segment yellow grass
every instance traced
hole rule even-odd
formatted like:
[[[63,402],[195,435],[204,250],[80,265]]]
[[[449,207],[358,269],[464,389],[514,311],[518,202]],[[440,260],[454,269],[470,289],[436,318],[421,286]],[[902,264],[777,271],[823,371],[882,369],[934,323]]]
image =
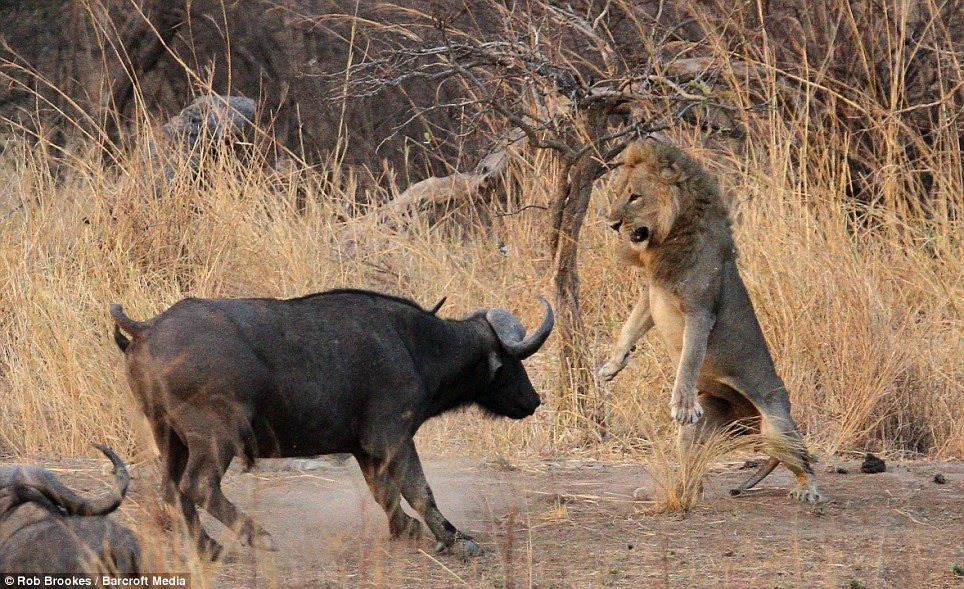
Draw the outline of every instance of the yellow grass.
[[[107,305],[117,302],[138,320],[151,317],[182,297],[295,296],[336,287],[368,288],[412,298],[427,307],[447,295],[441,316],[455,318],[478,306],[504,306],[534,326],[542,312],[535,296],[551,293],[550,261],[545,250],[547,213],[538,207],[494,219],[491,227],[460,225],[458,214],[431,226],[418,214],[386,224],[372,211],[356,207],[354,180],[307,170],[282,184],[261,160],[242,165],[229,159],[205,158],[203,181],[193,181],[181,163],[178,177],[166,188],[146,148],[123,155],[117,168],[103,169],[96,152],[78,140],[58,162],[45,155],[48,146],[9,136],[0,163],[0,453],[90,454],[89,441],[104,441],[126,456],[143,456],[142,426],[120,370],[120,354],[111,339]],[[890,149],[876,179],[885,197],[856,211],[844,193],[846,136],[832,125],[771,111],[749,116],[747,144],[733,151],[701,149],[701,138],[683,128],[670,137],[693,150],[718,175],[732,197],[741,268],[780,372],[789,387],[796,417],[813,449],[826,452],[862,449],[917,453],[940,458],[964,457],[964,250],[962,158],[952,125],[925,150],[939,205],[925,214],[899,193],[911,170],[896,132],[885,125],[875,131]],[[584,452],[585,426],[551,396],[559,381],[553,338],[528,364],[531,377],[547,402],[533,417],[521,422],[494,421],[471,411],[427,423],[418,440],[425,453],[476,453],[498,458]],[[616,262],[614,235],[603,221],[608,198],[601,180],[581,237],[582,305],[595,357],[602,359],[637,296],[639,275]],[[667,407],[674,372],[656,336],[640,346],[628,368],[606,390],[609,437],[591,452],[636,452],[651,433],[643,423],[665,424],[659,435],[672,436]],[[546,153],[530,152],[511,166],[510,209],[549,201],[556,167]],[[751,102],[736,79],[730,99]],[[847,225],[855,211],[871,221],[864,226]],[[736,56],[770,68],[767,56]],[[303,214],[297,211],[298,190],[309,196]],[[154,132],[143,124],[140,145]]]
[[[49,161],[23,143],[14,143],[5,151],[0,180],[7,189],[0,222],[0,276],[2,280],[0,447],[19,453],[86,454],[91,440],[105,441],[126,455],[135,453],[138,418],[119,369],[121,356],[111,340],[107,306],[119,301],[134,318],[148,318],[184,296],[294,296],[335,287],[369,288],[413,298],[426,306],[447,295],[441,315],[455,318],[477,306],[505,306],[533,325],[541,312],[535,295],[549,293],[549,268],[543,244],[545,213],[539,209],[497,218],[494,228],[460,227],[452,220],[430,227],[416,215],[392,230],[367,211],[352,211],[351,187],[337,190],[309,173],[303,181],[311,197],[304,215],[294,211],[295,187],[277,184],[258,165],[240,166],[229,160],[208,160],[207,184],[182,180],[154,195],[156,172],[145,154],[132,153],[118,170],[103,170],[91,153],[67,161],[56,182]],[[898,209],[877,212],[887,223],[879,230],[856,236],[846,225],[843,200],[830,178],[810,177],[808,186],[789,185],[785,144],[757,145],[736,173],[732,160],[717,157],[717,166],[733,196],[743,273],[778,365],[790,389],[797,417],[812,443],[827,451],[861,448],[919,452],[944,457],[964,455],[961,302],[964,298],[964,267],[959,226],[949,219],[925,223]],[[510,456],[566,453],[579,437],[550,399],[534,418],[516,423],[490,420],[468,412],[427,425],[420,442],[433,452],[479,452]],[[607,197],[600,193],[584,231],[581,261],[583,304],[596,356],[603,356],[638,292],[638,275],[618,265],[613,254],[614,237],[600,218]],[[666,406],[673,369],[653,336],[608,391],[612,449],[631,452],[645,422],[668,422]],[[520,204],[544,204],[548,199],[546,174],[519,166]],[[552,339],[545,350],[527,363],[539,390],[552,391],[556,365]]]

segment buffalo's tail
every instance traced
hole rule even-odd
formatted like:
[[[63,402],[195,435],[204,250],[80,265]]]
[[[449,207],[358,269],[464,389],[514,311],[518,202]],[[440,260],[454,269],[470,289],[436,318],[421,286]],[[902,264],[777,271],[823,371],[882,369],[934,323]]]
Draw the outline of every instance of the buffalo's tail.
[[[123,331],[135,337],[147,328],[147,323],[134,320],[125,315],[121,304],[112,304],[110,307],[110,313],[115,323],[114,334],[114,341],[121,351],[125,351],[130,343],[130,339],[125,336]]]

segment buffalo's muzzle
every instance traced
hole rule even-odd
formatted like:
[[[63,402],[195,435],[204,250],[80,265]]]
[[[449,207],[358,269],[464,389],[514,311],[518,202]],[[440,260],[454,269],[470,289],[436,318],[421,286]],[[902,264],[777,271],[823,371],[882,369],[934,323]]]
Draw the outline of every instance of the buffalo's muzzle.
[[[523,418],[528,417],[534,414],[536,410],[542,403],[541,398],[535,393],[532,398],[526,398],[519,406],[517,415],[512,417],[519,418]]]

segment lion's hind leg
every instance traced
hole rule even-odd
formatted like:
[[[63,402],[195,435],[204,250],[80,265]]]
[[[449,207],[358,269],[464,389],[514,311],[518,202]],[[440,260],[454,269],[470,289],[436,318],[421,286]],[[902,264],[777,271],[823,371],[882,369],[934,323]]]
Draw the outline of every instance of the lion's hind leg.
[[[766,439],[772,459],[781,461],[794,473],[798,482],[796,487],[789,493],[791,497],[814,504],[820,502],[822,498],[817,488],[816,480],[811,457],[793,419],[789,413],[788,402],[785,410],[781,407],[776,412],[764,411],[761,426],[761,432]]]
[[[763,434],[770,458],[742,483],[729,491],[731,496],[737,496],[754,487],[769,475],[782,461],[797,476],[799,484],[789,495],[799,499],[815,503],[821,498],[817,490],[810,456],[793,420],[789,413],[789,403],[777,403],[772,407],[764,407],[763,412],[744,395],[728,387],[711,394],[704,392],[700,394],[700,401],[706,411],[704,418],[688,433],[697,443],[706,442],[712,435],[724,430],[731,435],[752,434]]]
[[[782,461],[796,476],[798,484],[789,494],[794,498],[811,503],[818,503],[822,498],[818,491],[811,457],[791,415],[789,397],[781,380],[774,374],[769,378],[721,378],[717,383],[723,385],[731,397],[738,397],[744,406],[751,407],[754,413],[759,416],[759,427],[771,459],[742,484],[730,494],[737,495],[757,484]]]
[[[696,435],[704,441],[715,432],[725,429],[732,435],[759,434],[761,430],[761,418],[759,410],[745,396],[732,389],[726,388],[716,396],[704,392],[700,396],[701,402],[706,409],[708,419],[701,423],[702,427]],[[771,457],[742,483],[728,492],[732,496],[737,496],[754,487],[773,471],[781,462],[780,458]]]

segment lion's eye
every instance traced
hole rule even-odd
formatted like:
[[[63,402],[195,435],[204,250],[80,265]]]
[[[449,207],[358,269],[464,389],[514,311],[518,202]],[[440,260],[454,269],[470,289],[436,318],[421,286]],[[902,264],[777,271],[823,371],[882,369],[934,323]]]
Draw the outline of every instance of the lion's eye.
[[[631,203],[641,198],[641,195],[634,193],[629,196],[628,203]]]

